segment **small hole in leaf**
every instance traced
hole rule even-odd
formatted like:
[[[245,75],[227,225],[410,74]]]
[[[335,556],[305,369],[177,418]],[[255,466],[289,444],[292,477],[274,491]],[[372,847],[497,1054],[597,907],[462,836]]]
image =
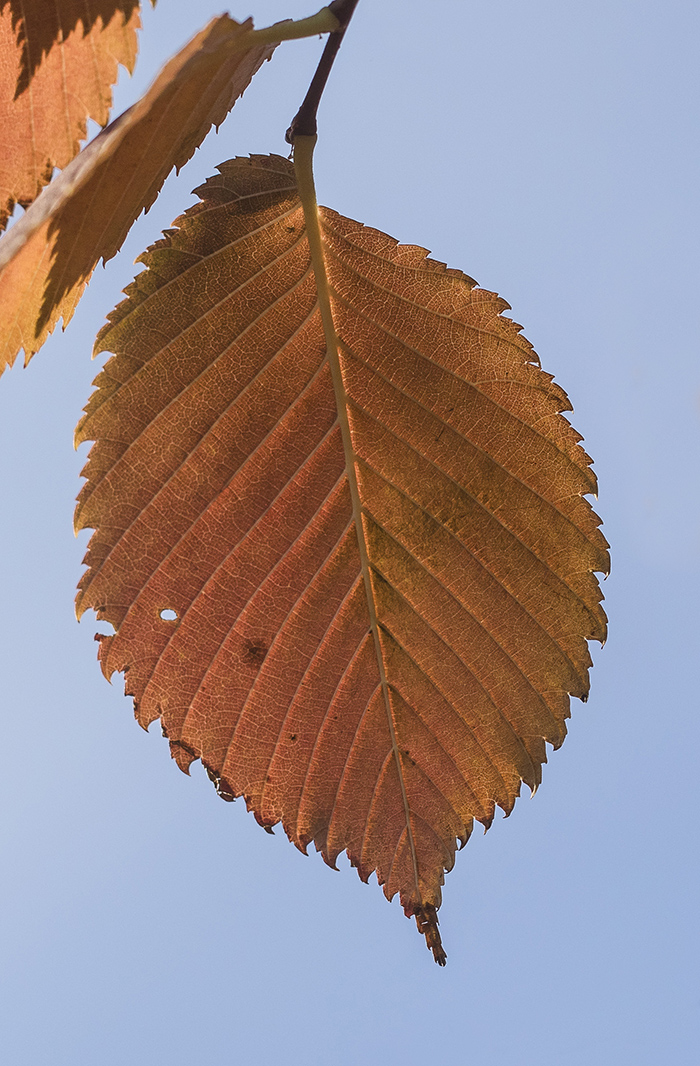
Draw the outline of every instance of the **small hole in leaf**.
[[[159,611],[159,615],[162,620],[169,621],[178,621],[178,615],[176,611],[172,609],[164,608]]]

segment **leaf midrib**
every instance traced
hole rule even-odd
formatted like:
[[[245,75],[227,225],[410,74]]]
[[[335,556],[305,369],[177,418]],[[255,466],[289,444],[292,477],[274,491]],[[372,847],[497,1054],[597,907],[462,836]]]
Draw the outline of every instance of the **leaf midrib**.
[[[408,841],[412,863],[417,905],[422,908],[423,900],[420,885],[417,852],[405,779],[391,703],[390,693],[382,649],[368,553],[363,523],[362,508],[355,466],[356,457],[348,417],[348,399],[343,379],[338,350],[338,341],[332,313],[330,290],[326,271],[324,247],[312,170],[312,156],[316,138],[296,137],[294,145],[295,170],[306,223],[306,232],[317,286],[318,298],[327,346],[327,356],[330,368],[346,462],[346,473],[350,490],[354,523],[356,529],[364,587],[392,750],[401,792]]]

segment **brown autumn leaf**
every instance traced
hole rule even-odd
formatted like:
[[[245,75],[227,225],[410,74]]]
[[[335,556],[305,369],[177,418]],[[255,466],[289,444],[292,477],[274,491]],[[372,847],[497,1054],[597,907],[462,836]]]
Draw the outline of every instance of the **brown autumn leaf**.
[[[219,125],[275,46],[257,43],[252,47],[242,47],[242,40],[252,27],[252,20],[239,24],[225,15],[215,19],[168,62],[144,97],[102,132],[74,159],[0,241],[0,373],[24,349],[26,362],[38,350],[61,317],[66,326],[100,257],[106,261],[116,254],[136,218],[151,206],[171,169],[183,167],[214,124]]]
[[[586,699],[590,661],[586,641],[606,636],[596,571],[608,571],[608,556],[597,518],[583,496],[597,487],[579,437],[560,413],[570,406],[514,323],[501,315],[506,302],[414,248],[325,209],[320,212],[343,377],[341,394],[334,393],[292,164],[274,156],[229,161],[198,191],[203,199],[141,258],[146,265],[98,338],[97,349],[112,351],[77,431],[77,441],[93,440],[75,525],[93,528],[77,605],[114,625],[115,635],[98,638],[104,675],[122,671],[143,727],[159,718],[182,770],[199,757],[225,800],[242,795],[262,826],[281,824],[302,851],[313,841],[331,866],[344,849],[364,881],[375,871],[388,899],[398,892],[406,914],[415,915],[438,961],[444,962],[436,921],[443,879],[476,819],[488,827],[497,805],[509,814],[523,782],[538,786],[547,743],[562,744],[571,694]],[[345,456],[339,422],[348,418],[354,454]]]
[[[0,231],[4,228],[16,202],[26,208],[49,181],[54,167],[64,168],[78,152],[80,141],[86,138],[88,117],[103,126],[107,123],[120,63],[132,72],[137,52],[137,31],[140,27],[139,0],[30,0],[0,0]]]

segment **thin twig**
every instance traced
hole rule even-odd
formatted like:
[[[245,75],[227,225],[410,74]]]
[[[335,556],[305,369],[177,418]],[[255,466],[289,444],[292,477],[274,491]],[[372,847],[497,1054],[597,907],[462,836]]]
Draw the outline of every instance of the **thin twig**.
[[[292,145],[296,136],[315,136],[317,132],[317,110],[333,64],[347,27],[359,0],[335,0],[327,7],[341,23],[341,29],[330,34],[317,68],[303,102],[286,133],[286,141]]]

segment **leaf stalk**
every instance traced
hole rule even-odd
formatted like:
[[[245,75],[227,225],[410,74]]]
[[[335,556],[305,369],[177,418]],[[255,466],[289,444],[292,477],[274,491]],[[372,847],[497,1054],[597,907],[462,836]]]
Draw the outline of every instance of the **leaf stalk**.
[[[236,48],[247,49],[254,45],[271,44],[276,44],[286,40],[291,40],[339,31],[343,28],[342,20],[334,13],[332,4],[321,9],[314,15],[298,20],[285,20],[268,27],[252,30],[240,38],[240,42],[236,42]]]

